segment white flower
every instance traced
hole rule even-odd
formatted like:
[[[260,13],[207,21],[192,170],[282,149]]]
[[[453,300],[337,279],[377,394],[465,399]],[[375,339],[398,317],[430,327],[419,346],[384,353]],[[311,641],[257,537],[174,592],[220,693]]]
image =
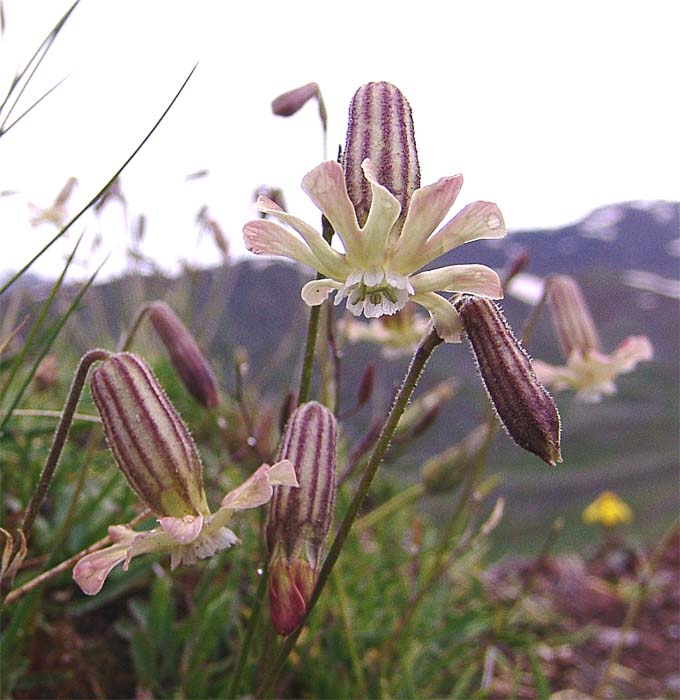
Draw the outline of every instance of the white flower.
[[[360,228],[347,188],[342,168],[337,162],[323,162],[304,177],[301,186],[329,221],[344,247],[344,253],[334,250],[316,230],[301,220],[287,213],[266,197],[258,198],[259,211],[288,225],[300,234],[302,240],[275,222],[265,219],[248,222],[244,228],[244,239],[248,249],[257,254],[280,255],[300,262],[320,272],[325,278],[308,282],[301,291],[302,299],[310,306],[321,304],[332,290],[336,292],[335,305],[346,299],[349,311],[356,316],[374,318],[399,312],[411,300],[428,309],[439,334],[450,343],[460,341],[460,326],[456,311],[437,291],[465,293],[498,299],[503,295],[498,275],[486,266],[473,264],[448,266],[422,272],[417,271],[462,243],[483,238],[500,238],[507,234],[502,216],[496,205],[488,202],[476,202],[469,205],[437,231],[435,230],[454,202],[462,185],[462,175],[442,178],[434,184],[414,190],[401,231],[395,224],[400,217],[401,207],[396,197],[376,179],[371,161],[365,158],[361,167],[373,195],[365,225]]]
[[[578,349],[572,350],[564,366],[554,366],[539,360],[532,360],[534,370],[540,381],[557,391],[567,389],[576,390],[578,399],[587,402],[597,402],[605,395],[612,395],[617,391],[614,381],[619,375],[633,371],[639,361],[650,361],[653,356],[653,348],[647,336],[629,336],[609,355],[593,349],[588,349],[583,352]]]
[[[194,564],[197,560],[208,558],[238,542],[238,538],[226,525],[235,511],[262,506],[272,498],[274,485],[298,486],[293,464],[287,460],[283,460],[272,466],[264,464],[242,484],[227,494],[222,500],[220,509],[215,514],[201,515],[186,515],[180,518],[166,516],[157,519],[161,527],[143,532],[137,532],[125,526],[117,525],[109,528],[109,534],[114,544],[84,557],[74,567],[73,578],[86,595],[95,595],[100,591],[110,571],[121,562],[126,572],[132,558],[144,553],[155,552],[169,552],[171,556],[171,569],[175,568],[181,564]]]

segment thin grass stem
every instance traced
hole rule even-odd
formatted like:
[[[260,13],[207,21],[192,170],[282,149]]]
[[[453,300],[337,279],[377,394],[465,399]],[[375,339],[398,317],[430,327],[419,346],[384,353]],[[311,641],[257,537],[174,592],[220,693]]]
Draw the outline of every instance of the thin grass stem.
[[[34,256],[0,288],[0,296],[6,291],[54,244],[59,240],[72,225],[82,217],[85,213],[107,190],[129,164],[154,133],[171,109],[189,81],[197,67],[197,63],[192,69],[169,104],[143,139],[113,175],[82,209]]]

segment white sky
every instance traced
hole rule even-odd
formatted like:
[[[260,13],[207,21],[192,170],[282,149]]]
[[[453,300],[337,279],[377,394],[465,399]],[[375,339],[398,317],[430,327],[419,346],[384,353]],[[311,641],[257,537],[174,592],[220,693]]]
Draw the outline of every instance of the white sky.
[[[240,229],[255,214],[250,195],[259,183],[283,186],[289,210],[315,224],[319,217],[298,186],[303,175],[322,160],[320,127],[314,103],[289,120],[272,116],[268,104],[278,93],[313,80],[320,84],[329,114],[329,158],[343,142],[348,103],[357,86],[372,80],[390,80],[406,94],[414,113],[423,184],[462,171],[466,180],[455,210],[476,199],[497,201],[511,230],[559,226],[581,218],[597,206],[627,200],[680,198],[680,113],[678,91],[680,4],[673,1],[617,2],[453,2],[380,0],[219,2],[159,0],[83,0],[48,54],[22,104],[26,106],[65,75],[68,80],[26,119],[0,139],[0,189],[18,193],[0,198],[0,270],[17,269],[57,232],[51,225],[30,228],[28,202],[48,206],[70,175],[80,181],[69,204],[72,213],[93,196],[149,129],[197,60],[198,71],[164,123],[121,178],[131,219],[143,211],[149,220],[144,248],[168,268],[180,257],[216,261],[219,257],[207,240],[196,250],[195,212],[205,203],[230,237],[233,252],[243,251]],[[0,100],[10,81],[70,3],[53,0],[4,0],[6,30],[0,41]],[[107,270],[112,273],[120,263],[127,235],[120,211],[114,205],[102,220],[87,219],[88,236],[102,230],[104,242],[95,259],[116,248]],[[54,273],[82,225],[77,224],[68,241],[56,247],[36,269]],[[207,167],[207,178],[186,182],[185,175]]]

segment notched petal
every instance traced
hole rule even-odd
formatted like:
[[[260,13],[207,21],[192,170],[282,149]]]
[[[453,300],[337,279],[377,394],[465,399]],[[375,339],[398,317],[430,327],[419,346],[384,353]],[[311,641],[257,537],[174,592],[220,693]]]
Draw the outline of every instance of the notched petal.
[[[162,517],[157,520],[164,531],[177,542],[181,544],[187,544],[195,540],[198,536],[203,526],[204,519],[202,515],[186,515],[182,517]]]
[[[314,280],[304,285],[301,291],[301,297],[308,306],[317,306],[323,303],[328,297],[331,292],[339,289],[343,286],[331,279],[322,279],[320,280]]]
[[[73,578],[85,595],[95,595],[100,591],[106,579],[113,568],[126,560],[129,546],[125,544],[115,544],[88,555],[79,560],[73,570]]]
[[[263,505],[271,499],[274,485],[284,484],[290,486],[298,486],[294,467],[290,461],[284,459],[272,466],[264,464],[260,467],[241,485],[227,494],[223,499],[221,503],[222,508],[237,510],[253,508]]]

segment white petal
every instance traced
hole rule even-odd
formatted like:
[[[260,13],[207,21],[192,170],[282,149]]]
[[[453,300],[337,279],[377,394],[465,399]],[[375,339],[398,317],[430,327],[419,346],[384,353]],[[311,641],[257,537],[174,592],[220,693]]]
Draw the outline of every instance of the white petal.
[[[187,515],[181,518],[168,516],[158,518],[158,521],[164,531],[177,542],[181,544],[188,544],[197,538],[203,526],[203,515]]]
[[[92,553],[84,557],[77,562],[73,570],[73,578],[85,595],[95,595],[100,591],[110,571],[117,565],[126,560],[129,544],[115,544]]]
[[[247,223],[243,229],[243,236],[246,247],[250,252],[260,255],[273,255],[286,257],[304,264],[315,270],[321,268],[321,263],[304,243],[288,231],[276,223],[266,220],[254,220]]]
[[[280,478],[290,481],[292,472],[292,479],[296,486],[294,466],[289,461],[283,460],[272,467],[267,464],[261,465],[244,483],[224,496],[221,503],[222,509],[240,510],[258,507],[268,502],[273,494],[273,485],[281,483]]]
[[[272,485],[299,486],[296,476],[294,464],[285,458],[271,466],[268,471],[268,476],[269,480]]]
[[[319,280],[314,280],[304,285],[301,291],[301,296],[307,305],[312,306],[316,306],[322,304],[328,297],[330,291],[341,289],[343,285],[331,279],[323,279]]]
[[[279,208],[263,208],[260,204],[259,209],[289,226],[299,233],[322,267],[316,266],[319,271],[333,278],[342,279],[348,274],[349,268],[344,256],[332,248],[325,240],[320,233],[307,223],[298,218],[287,213]]]
[[[428,310],[438,334],[448,343],[457,343],[461,341],[462,324],[458,314],[450,303],[442,297],[432,292],[428,292],[414,295],[411,300],[419,304]]]
[[[495,204],[487,202],[476,202],[467,206],[428,240],[417,254],[418,269],[449,251],[465,243],[478,239],[501,238],[506,235],[506,229],[501,212]]]
[[[628,336],[616,349],[612,354],[611,357],[616,366],[618,373],[626,373],[632,371],[639,361],[650,361],[653,357],[653,348],[649,339],[645,336]]]
[[[503,298],[503,293],[499,277],[495,271],[483,265],[470,264],[468,265],[456,265],[439,268],[414,275],[410,278],[416,293],[438,291],[458,292],[473,294],[493,299]]]
[[[338,163],[333,161],[327,161],[316,167],[303,178],[302,187],[315,204],[323,213],[329,221],[342,242],[348,257],[353,260],[360,259],[362,248],[361,234],[356,218],[356,214],[348,194],[342,169]]]
[[[364,174],[371,187],[372,199],[367,219],[362,231],[363,252],[362,261],[365,266],[381,266],[386,260],[387,248],[390,231],[397,220],[401,210],[401,205],[388,189],[377,182],[370,160],[366,159],[362,164]]]
[[[374,268],[369,270],[363,274],[363,281],[366,286],[370,287],[374,287],[380,285],[385,279],[385,274],[382,268]]]
[[[402,232],[395,247],[395,251],[391,261],[391,266],[395,269],[407,274],[420,268],[423,264],[415,264],[425,242],[442,220],[453,204],[462,186],[463,180],[462,174],[444,178],[431,185],[416,190],[413,194]]]

